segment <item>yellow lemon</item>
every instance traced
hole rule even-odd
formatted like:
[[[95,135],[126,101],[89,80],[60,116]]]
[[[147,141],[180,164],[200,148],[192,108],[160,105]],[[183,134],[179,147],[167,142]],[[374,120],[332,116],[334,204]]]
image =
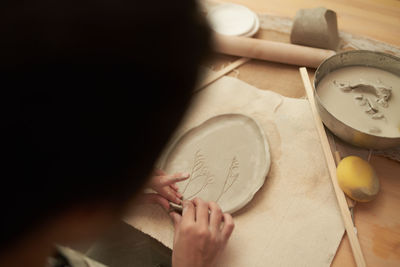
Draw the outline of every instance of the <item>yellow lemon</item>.
[[[337,167],[337,177],[339,185],[344,192],[351,198],[357,201],[362,202],[367,202],[373,200],[378,193],[380,186],[379,181],[375,172],[371,165],[366,161],[356,156],[348,156],[341,160]]]

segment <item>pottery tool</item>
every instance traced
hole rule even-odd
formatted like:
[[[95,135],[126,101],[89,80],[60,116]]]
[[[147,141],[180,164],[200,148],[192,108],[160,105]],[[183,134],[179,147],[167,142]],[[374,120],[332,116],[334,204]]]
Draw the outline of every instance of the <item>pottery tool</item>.
[[[194,91],[195,92],[196,92],[207,86],[218,79],[223,76],[242,65],[250,61],[252,59],[248,58],[240,58],[227,66],[224,68],[218,71],[206,76],[206,78],[201,81],[199,85],[197,85]]]
[[[309,47],[285,43],[264,40],[244,37],[232,36],[225,36],[216,34],[214,38],[215,43],[213,49],[217,52],[230,55],[252,58],[288,64],[316,68],[326,59],[336,54],[335,51]]]
[[[169,213],[172,212],[176,212],[180,214],[182,214],[183,208],[184,207],[180,204],[178,204],[171,202],[169,202],[169,205],[170,207],[168,211]]]
[[[343,191],[347,196],[355,201],[362,202],[367,202],[371,201],[376,198],[380,190],[380,183],[375,171],[371,165],[366,161],[359,157],[355,156],[347,156],[341,160],[337,167],[337,178],[339,185]]]
[[[305,89],[310,105],[314,119],[315,124],[319,135],[325,158],[327,164],[331,179],[332,183],[339,207],[347,234],[349,238],[351,248],[352,248],[354,258],[357,266],[362,267],[366,266],[365,260],[360,246],[358,238],[354,230],[352,219],[346,200],[345,196],[343,192],[339,186],[337,179],[335,162],[332,154],[327,136],[315,104],[315,99],[314,94],[310,80],[306,68],[300,68],[300,72]]]
[[[333,135],[331,134],[328,135],[328,140],[333,147],[334,152],[334,156],[336,164],[336,166],[338,166],[341,160],[341,156],[339,151],[337,149],[335,140]],[[354,215],[354,208],[356,204],[356,201],[355,201],[350,198],[346,196],[346,201],[348,205],[351,215],[356,232],[357,231],[355,226]]]
[[[336,53],[333,51],[301,46],[263,40],[240,37],[229,37],[217,35],[215,39],[217,44],[216,51],[222,53],[240,56],[248,56],[246,57],[242,57],[220,70],[207,76],[196,87],[194,91],[195,92],[199,91],[233,70],[250,61],[251,57],[255,58],[291,64],[308,66],[316,68],[322,61]],[[237,44],[235,40],[236,40],[240,40]],[[253,49],[253,43],[256,44]]]

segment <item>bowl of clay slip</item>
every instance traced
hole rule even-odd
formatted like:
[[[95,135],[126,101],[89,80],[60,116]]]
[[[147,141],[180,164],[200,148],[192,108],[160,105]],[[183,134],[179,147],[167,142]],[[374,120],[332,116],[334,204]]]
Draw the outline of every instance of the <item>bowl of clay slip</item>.
[[[327,59],[317,68],[314,81],[314,90],[316,105],[321,118],[326,127],[337,136],[348,143],[364,148],[375,149],[385,149],[400,146],[400,58],[388,54],[364,50],[357,50],[339,53]],[[378,73],[383,73],[383,78],[371,77],[374,75],[366,75],[366,69],[372,69]],[[344,99],[339,101],[334,97],[343,93]],[[368,79],[372,86],[364,81]],[[349,107],[354,104],[357,108]],[[349,112],[344,112],[348,108]]]

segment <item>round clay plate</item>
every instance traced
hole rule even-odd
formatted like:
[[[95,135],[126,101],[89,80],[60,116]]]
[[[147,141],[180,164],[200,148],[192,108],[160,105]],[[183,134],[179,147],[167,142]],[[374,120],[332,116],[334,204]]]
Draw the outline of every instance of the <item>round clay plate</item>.
[[[256,18],[258,19],[253,12],[244,6],[233,4],[223,4],[216,7],[210,11],[207,17],[214,31],[220,34],[234,36],[245,35],[253,31],[256,26]]]
[[[241,36],[247,37],[251,37],[255,35],[259,30],[260,26],[260,21],[257,15],[254,12],[255,22],[254,28],[247,33],[246,33]]]
[[[187,172],[191,175],[188,180],[178,183],[179,190],[183,195],[184,199],[191,199],[199,197],[206,201],[214,201],[218,203],[224,212],[233,213],[248,203],[263,184],[270,168],[270,156],[268,143],[262,130],[254,120],[241,114],[226,114],[211,118],[200,125],[190,130],[174,141],[161,158],[160,167],[168,173]]]

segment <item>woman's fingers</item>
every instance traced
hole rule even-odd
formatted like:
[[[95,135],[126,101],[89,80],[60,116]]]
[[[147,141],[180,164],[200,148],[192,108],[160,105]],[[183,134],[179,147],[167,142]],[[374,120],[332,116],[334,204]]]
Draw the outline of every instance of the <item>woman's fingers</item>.
[[[171,184],[170,187],[176,191],[180,190],[179,189],[179,187],[174,183],[175,184]]]
[[[175,173],[177,174],[168,175],[164,175],[157,177],[160,179],[157,179],[156,186],[168,186],[185,180],[189,178],[191,174],[187,173]]]
[[[174,226],[176,228],[178,227],[182,219],[182,216],[179,214],[175,212],[170,212],[169,214],[172,220],[173,220]]]
[[[223,214],[224,222],[223,226],[221,232],[221,233],[225,241],[227,241],[231,235],[234,228],[234,223],[231,215],[226,213]]]
[[[211,202],[207,205],[209,205],[210,213],[210,230],[215,233],[219,231],[220,231],[220,227],[222,222],[223,214],[220,207],[219,207],[217,203],[213,202]]]
[[[181,201],[182,195],[170,187],[164,187],[159,190],[159,194],[166,198],[168,200],[177,204],[181,204]]]
[[[215,266],[218,257],[223,250],[233,230],[233,222],[232,217],[228,214],[223,214],[216,203],[208,203],[198,198],[192,201],[184,201],[183,214],[181,220],[177,216],[172,214],[175,225],[174,245],[172,259],[173,266],[195,266],[199,265],[206,266]],[[226,221],[221,228],[221,222],[223,218]],[[218,230],[212,231],[211,226]]]
[[[186,224],[190,224],[195,222],[195,209],[194,204],[190,201],[183,201],[182,219],[182,223]]]
[[[209,218],[209,208],[208,203],[199,198],[195,198],[193,201],[196,207],[196,222],[200,224],[201,225],[208,226]]]
[[[154,173],[157,174],[163,174],[161,175],[157,175],[153,176],[148,186],[163,196],[168,200],[178,204],[180,204],[183,196],[182,194],[178,192],[179,189],[176,183],[185,180],[189,178],[190,174],[188,173],[178,173],[170,175],[166,175],[162,170],[155,170]]]

